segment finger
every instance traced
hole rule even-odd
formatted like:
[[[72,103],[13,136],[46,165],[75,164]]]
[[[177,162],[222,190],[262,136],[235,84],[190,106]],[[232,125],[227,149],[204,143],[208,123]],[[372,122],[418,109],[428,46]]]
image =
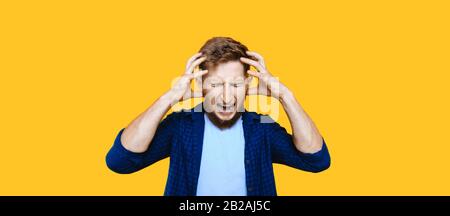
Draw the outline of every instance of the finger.
[[[247,51],[246,53],[250,56],[252,56],[256,58],[265,69],[265,63],[264,59],[259,53],[252,51]]]
[[[252,76],[259,78],[261,77],[261,74],[258,72],[250,70],[249,70],[246,72]]]
[[[203,71],[198,71],[194,73],[190,74],[190,79],[193,79],[198,78],[206,74],[207,72],[208,74],[208,70],[201,70]]]
[[[259,62],[243,57],[242,57],[239,59],[243,62],[255,67],[256,68],[262,73],[266,72],[265,71],[265,69]]]
[[[249,77],[245,78],[245,82],[248,86],[250,84],[253,78],[253,76],[247,76]]]
[[[189,58],[186,64],[186,70],[187,70],[194,60],[201,56],[203,54],[200,52],[195,54]]]
[[[266,74],[262,74],[262,73],[250,70],[248,70],[247,73],[255,77],[257,77],[259,82],[265,84],[269,82],[271,77],[270,75]]]
[[[204,61],[206,60],[206,59],[205,55],[204,57],[202,57],[198,59],[197,59],[193,62],[192,63],[186,71],[186,74],[192,74],[195,67],[196,67]]]
[[[258,53],[254,51],[246,51],[246,55],[247,54],[254,57],[259,60],[263,60],[262,54],[261,56],[259,53]]]

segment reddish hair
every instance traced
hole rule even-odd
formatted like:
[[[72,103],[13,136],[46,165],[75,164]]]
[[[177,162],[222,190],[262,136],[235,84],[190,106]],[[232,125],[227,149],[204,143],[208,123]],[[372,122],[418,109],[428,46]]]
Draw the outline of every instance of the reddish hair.
[[[206,60],[199,65],[200,69],[203,70],[215,68],[218,64],[225,63],[231,61],[239,61],[240,63],[240,58],[243,57],[253,59],[245,53],[249,50],[247,47],[239,42],[229,37],[213,37],[206,42],[201,48],[199,52],[206,56]],[[244,67],[244,73],[247,75],[246,71],[250,69],[249,65],[241,62]]]

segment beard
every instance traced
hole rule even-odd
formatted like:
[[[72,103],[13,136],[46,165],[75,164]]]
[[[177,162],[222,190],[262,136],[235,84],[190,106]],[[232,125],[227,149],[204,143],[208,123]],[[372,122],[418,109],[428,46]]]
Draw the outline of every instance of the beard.
[[[206,114],[210,121],[216,126],[221,129],[224,129],[229,128],[235,124],[242,114],[241,112],[236,112],[232,118],[228,120],[223,120],[218,117],[214,112],[207,112]]]

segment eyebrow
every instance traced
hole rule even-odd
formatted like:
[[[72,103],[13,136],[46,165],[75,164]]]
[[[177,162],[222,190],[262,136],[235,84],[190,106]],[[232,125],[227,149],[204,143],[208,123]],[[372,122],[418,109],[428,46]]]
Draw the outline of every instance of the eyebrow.
[[[244,82],[245,80],[243,78],[239,77],[240,78],[236,78],[230,82]]]
[[[242,83],[245,81],[243,80],[234,80],[229,83]]]
[[[220,82],[221,83],[226,82],[221,79],[217,78],[210,78],[209,81],[209,83],[216,83]],[[241,83],[245,82],[245,80],[240,78],[236,78],[235,80],[231,80],[228,82],[233,83]]]

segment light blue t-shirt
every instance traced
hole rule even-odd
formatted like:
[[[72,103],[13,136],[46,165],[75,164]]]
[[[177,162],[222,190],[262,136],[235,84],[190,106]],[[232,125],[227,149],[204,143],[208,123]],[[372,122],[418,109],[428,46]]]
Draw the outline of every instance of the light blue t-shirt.
[[[244,157],[245,142],[242,121],[242,116],[231,128],[221,129],[214,125],[205,114],[204,116],[205,122],[203,145],[199,178],[197,188],[197,196],[247,196]]]

